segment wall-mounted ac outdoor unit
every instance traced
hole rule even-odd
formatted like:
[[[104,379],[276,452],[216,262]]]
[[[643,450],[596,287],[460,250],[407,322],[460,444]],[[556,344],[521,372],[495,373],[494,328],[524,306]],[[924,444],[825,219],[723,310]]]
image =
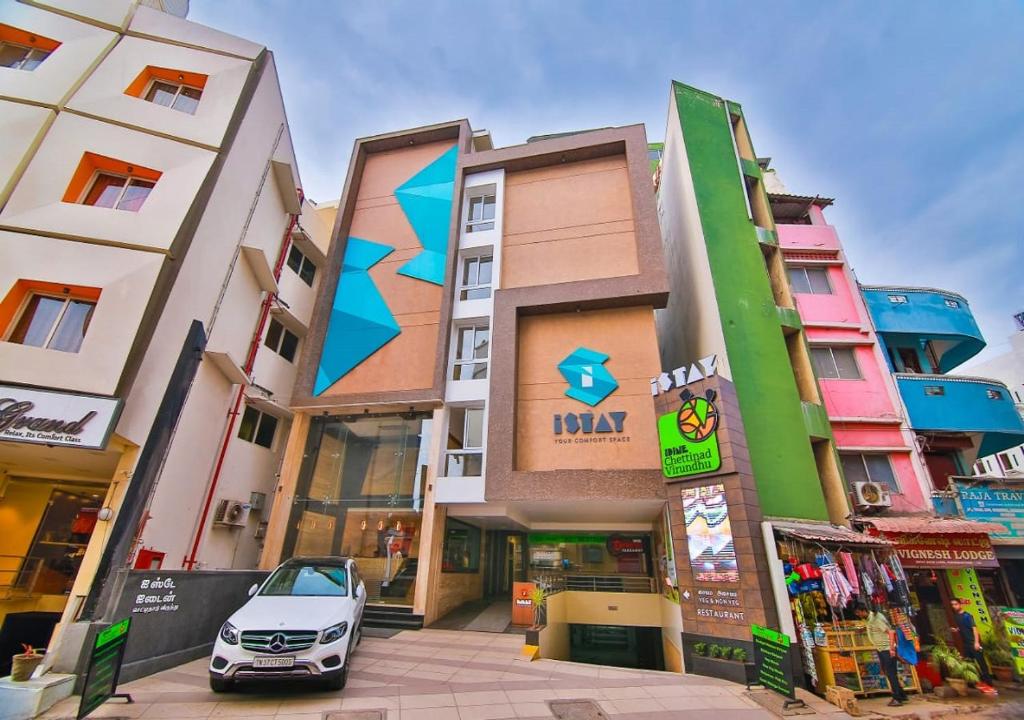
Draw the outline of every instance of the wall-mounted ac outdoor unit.
[[[219,500],[214,516],[213,521],[216,525],[240,527],[245,526],[251,509],[251,504],[245,501],[225,498]]]
[[[876,508],[891,507],[892,503],[890,492],[888,488],[876,482],[854,482],[854,503],[857,508]]]

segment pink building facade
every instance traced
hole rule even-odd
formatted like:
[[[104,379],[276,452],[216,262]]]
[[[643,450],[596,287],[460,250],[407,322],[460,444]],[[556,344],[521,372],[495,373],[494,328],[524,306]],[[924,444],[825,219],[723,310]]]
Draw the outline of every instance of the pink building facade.
[[[770,196],[778,234],[797,308],[806,332],[815,369],[832,428],[853,506],[857,507],[856,484],[870,480],[890,488],[891,510],[898,513],[924,513],[932,511],[925,471],[915,447],[915,440],[904,415],[896,387],[835,228],[827,223],[823,211],[832,201],[824,198],[799,196],[777,193]]]

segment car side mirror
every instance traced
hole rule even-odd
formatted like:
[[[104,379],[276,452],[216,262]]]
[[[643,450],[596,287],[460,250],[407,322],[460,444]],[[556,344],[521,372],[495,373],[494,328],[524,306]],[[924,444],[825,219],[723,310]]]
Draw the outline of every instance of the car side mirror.
[[[248,596],[251,597],[255,595],[259,588],[259,584],[255,583],[248,589]]]

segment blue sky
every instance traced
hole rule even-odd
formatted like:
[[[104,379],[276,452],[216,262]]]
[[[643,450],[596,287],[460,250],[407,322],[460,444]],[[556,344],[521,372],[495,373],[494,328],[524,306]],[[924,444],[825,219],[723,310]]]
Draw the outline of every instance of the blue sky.
[[[644,122],[651,142],[664,136],[670,79],[677,79],[742,103],[759,156],[769,156],[791,193],[836,197],[827,217],[837,228],[861,283],[937,286],[966,295],[990,346],[981,358],[1007,349],[1013,313],[1024,309],[1024,8],[1020,1],[949,2],[596,2],[329,2],[325,0],[192,0],[189,19],[268,45],[275,53],[305,191],[316,201],[339,196],[354,138],[466,116],[475,129],[488,128],[499,146],[521,143],[532,134]]]

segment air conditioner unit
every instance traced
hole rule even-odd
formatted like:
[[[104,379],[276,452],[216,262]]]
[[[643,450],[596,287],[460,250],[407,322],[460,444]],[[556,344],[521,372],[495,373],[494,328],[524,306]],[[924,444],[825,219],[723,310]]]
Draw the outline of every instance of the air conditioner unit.
[[[241,500],[227,499],[220,499],[213,520],[214,524],[225,526],[245,526],[251,509],[250,503]]]
[[[892,503],[890,492],[888,488],[876,482],[854,482],[854,504],[859,508],[872,508],[891,507]]]

